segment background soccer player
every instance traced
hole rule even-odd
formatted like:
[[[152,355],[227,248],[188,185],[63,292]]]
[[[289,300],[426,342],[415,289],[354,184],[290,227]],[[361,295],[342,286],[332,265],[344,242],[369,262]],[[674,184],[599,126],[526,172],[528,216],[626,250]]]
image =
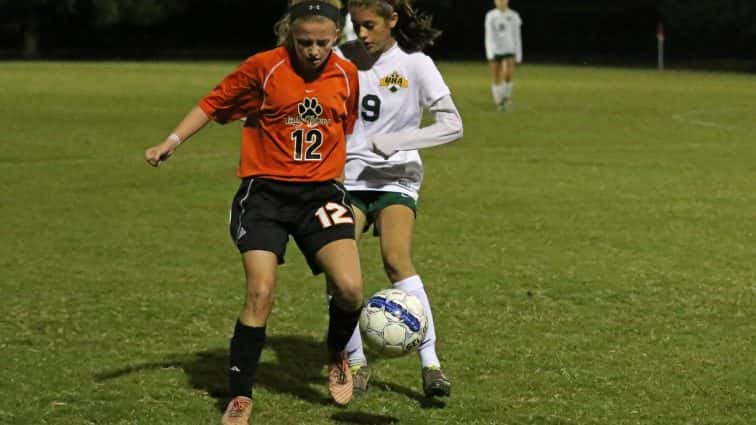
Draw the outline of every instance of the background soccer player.
[[[354,235],[354,217],[343,185],[337,181],[342,174],[346,158],[346,135],[352,131],[357,114],[358,78],[355,66],[331,52],[338,38],[341,1],[294,1],[290,5],[288,14],[276,25],[282,46],[250,57],[228,76],[191,111],[164,142],[146,150],[146,161],[155,167],[173,154],[177,147],[212,120],[223,123],[244,118],[239,176],[241,183],[231,208],[230,233],[241,254],[246,278],[246,297],[231,340],[229,378],[232,398],[221,420],[224,425],[246,425],[252,410],[252,390],[256,371],[266,334],[266,326],[273,304],[277,265],[282,263],[289,235],[294,238],[315,274],[324,272],[333,286],[327,342],[329,353],[329,389],[336,403],[347,404],[352,396],[352,379],[343,349],[356,326],[363,298],[360,266]]]
[[[348,6],[358,40],[340,46],[340,50],[358,66],[361,94],[360,115],[353,134],[349,138],[345,183],[355,208],[357,237],[372,224],[379,239],[386,274],[393,286],[418,297],[422,302],[428,318],[428,328],[426,337],[419,349],[424,393],[428,396],[449,396],[452,384],[442,371],[436,351],[436,333],[430,304],[422,281],[412,262],[411,249],[416,212],[416,205],[423,176],[423,166],[418,150],[454,141],[462,136],[462,122],[447,86],[431,58],[421,52],[441,33],[431,26],[430,20],[417,13],[409,0],[350,0]],[[354,395],[366,391],[371,372],[364,354],[360,335],[357,329],[346,347],[354,377]],[[432,113],[434,124],[420,128],[424,108]]]
[[[347,13],[344,19],[344,24],[342,30],[342,41],[347,42],[355,40],[357,37],[354,31],[353,24],[352,25],[351,14]]]
[[[521,31],[522,21],[519,14],[510,8],[508,0],[494,0],[496,7],[487,13],[485,19],[485,43],[486,57],[489,62],[493,80],[492,91],[494,102],[499,110],[505,111],[512,97],[513,81],[515,63],[522,63],[522,42]]]

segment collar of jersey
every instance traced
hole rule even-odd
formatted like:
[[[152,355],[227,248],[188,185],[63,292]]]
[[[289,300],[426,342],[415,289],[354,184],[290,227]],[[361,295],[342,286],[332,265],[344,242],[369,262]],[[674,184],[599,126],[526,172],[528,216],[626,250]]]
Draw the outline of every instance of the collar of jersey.
[[[381,54],[377,62],[375,63],[377,64],[385,60],[389,60],[391,56],[393,56],[397,54],[401,49],[399,46],[398,42],[394,42],[396,43],[390,48]]]
[[[335,61],[334,56],[339,56],[333,49],[330,54],[328,59],[324,65],[322,72],[328,71],[334,67],[334,63]],[[285,46],[281,46],[278,48],[282,50],[282,55],[289,63],[293,68],[293,58],[288,50]]]

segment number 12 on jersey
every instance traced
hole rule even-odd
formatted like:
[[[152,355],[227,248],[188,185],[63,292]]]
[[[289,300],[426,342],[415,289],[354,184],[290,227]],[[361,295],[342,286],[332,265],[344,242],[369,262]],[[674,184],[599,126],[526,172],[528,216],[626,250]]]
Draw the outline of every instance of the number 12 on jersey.
[[[318,150],[321,146],[323,142],[323,133],[318,129],[310,129],[306,131],[303,129],[297,129],[291,133],[291,138],[294,142],[294,160],[299,161],[319,161],[322,159],[322,155]]]

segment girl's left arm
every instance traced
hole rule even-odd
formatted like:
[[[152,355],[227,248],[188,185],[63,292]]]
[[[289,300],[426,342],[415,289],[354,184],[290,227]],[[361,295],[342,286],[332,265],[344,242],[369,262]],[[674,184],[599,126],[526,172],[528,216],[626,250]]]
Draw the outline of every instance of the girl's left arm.
[[[450,95],[445,95],[432,104],[429,108],[434,120],[433,124],[421,128],[393,133],[375,135],[372,140],[373,150],[383,156],[387,158],[398,151],[421,149],[445,144],[460,139],[463,135],[463,126],[461,117]]]

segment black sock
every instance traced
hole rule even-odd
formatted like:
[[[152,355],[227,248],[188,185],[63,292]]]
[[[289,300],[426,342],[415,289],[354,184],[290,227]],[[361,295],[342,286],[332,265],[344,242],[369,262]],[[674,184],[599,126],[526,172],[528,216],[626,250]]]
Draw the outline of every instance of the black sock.
[[[329,305],[329,322],[327,342],[329,354],[334,355],[343,351],[348,341],[352,335],[358,323],[361,310],[361,307],[351,313],[343,310],[335,304],[333,298]]]
[[[244,325],[237,320],[234,331],[234,334],[230,342],[230,352],[229,381],[231,397],[242,396],[251,397],[257,367],[266,336],[266,327],[251,327]]]

